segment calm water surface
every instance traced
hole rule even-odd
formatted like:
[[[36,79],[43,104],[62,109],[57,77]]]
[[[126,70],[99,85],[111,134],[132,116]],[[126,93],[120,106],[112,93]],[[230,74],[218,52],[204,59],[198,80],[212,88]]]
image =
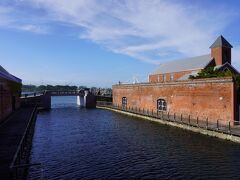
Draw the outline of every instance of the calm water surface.
[[[165,126],[112,112],[105,110],[95,109],[89,110],[85,109],[81,109],[76,106],[76,97],[52,97],[53,107],[51,111],[40,112],[37,119],[31,154],[31,163],[41,162],[44,168],[43,175],[43,179],[240,179],[240,145],[225,141],[193,133],[176,128]],[[34,173],[30,173],[30,179],[34,179]]]

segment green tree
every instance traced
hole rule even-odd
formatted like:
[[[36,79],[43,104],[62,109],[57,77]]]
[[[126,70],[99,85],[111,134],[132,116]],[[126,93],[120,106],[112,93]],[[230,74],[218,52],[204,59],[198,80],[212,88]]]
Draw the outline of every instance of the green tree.
[[[229,70],[225,71],[219,71],[213,67],[209,67],[205,69],[202,69],[196,76],[192,75],[189,76],[189,79],[198,79],[207,78],[222,77],[230,77],[230,76],[234,77],[236,75],[232,74],[233,73]]]

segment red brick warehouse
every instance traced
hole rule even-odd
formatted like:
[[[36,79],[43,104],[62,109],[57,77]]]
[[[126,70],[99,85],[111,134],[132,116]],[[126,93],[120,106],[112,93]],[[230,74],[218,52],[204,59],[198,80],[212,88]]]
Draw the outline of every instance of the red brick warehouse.
[[[219,36],[215,42],[210,46],[211,50],[211,54],[204,55],[190,58],[172,61],[160,65],[154,72],[149,75],[149,82],[145,83],[131,84],[121,84],[113,85],[113,104],[123,106],[138,108],[142,108],[155,111],[174,113],[185,116],[190,116],[193,118],[205,119],[207,118],[211,121],[221,120],[221,122],[228,121],[235,122],[233,121],[238,121],[238,107],[236,95],[237,94],[236,83],[232,77],[199,79],[195,80],[189,79],[190,76],[195,76],[200,71],[209,67],[214,67],[215,70],[222,71],[230,71],[234,74],[240,74],[231,64],[231,50],[232,46],[224,37]]]

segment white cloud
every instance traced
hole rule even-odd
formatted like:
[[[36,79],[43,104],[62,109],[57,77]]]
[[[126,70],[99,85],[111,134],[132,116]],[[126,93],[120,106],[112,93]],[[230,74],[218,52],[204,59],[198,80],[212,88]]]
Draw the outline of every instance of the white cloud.
[[[19,30],[32,32],[35,33],[42,33],[40,34],[47,33],[48,31],[48,29],[46,25],[42,25],[38,24],[37,25],[33,24],[25,23],[21,18],[25,19],[25,17],[20,17],[15,8],[11,7],[8,7],[0,6],[0,27],[5,28],[11,28]],[[27,18],[27,21],[31,20],[29,19],[31,18]],[[36,23],[38,23],[37,21]]]
[[[52,24],[53,21],[72,25],[79,28],[79,37],[90,40],[103,46],[114,52],[124,54],[147,62],[154,63],[165,60],[172,57],[170,53],[181,56],[187,56],[200,55],[204,53],[210,53],[208,48],[217,36],[222,32],[229,22],[231,14],[222,10],[221,7],[214,6],[214,8],[209,7],[205,9],[192,5],[184,4],[180,4],[180,1],[152,0],[125,0],[120,1],[78,0],[20,0],[17,5],[24,4],[31,8],[45,11],[45,20]],[[40,32],[44,29],[35,22],[34,25],[26,23],[21,26],[22,30]]]
[[[0,5],[0,26],[4,26],[9,24],[12,23],[13,20],[12,19],[9,15],[12,11],[13,13],[13,9],[8,7],[1,7]]]
[[[15,26],[15,28],[20,30],[34,32],[32,33],[37,33],[44,34],[48,32],[48,29],[44,26],[35,25],[31,24],[27,24],[25,25]]]

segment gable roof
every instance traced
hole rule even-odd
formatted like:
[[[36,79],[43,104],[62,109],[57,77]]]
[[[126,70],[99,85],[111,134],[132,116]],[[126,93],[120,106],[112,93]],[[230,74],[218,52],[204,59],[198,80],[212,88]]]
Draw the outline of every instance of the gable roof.
[[[198,56],[190,58],[183,59],[172,61],[162,64],[160,64],[158,68],[152,73],[150,74],[163,74],[168,73],[185,71],[192,70],[196,70],[205,68],[209,63],[213,60],[210,54],[208,54],[206,55]]]
[[[225,47],[232,48],[232,46],[222,35],[220,36],[216,39],[216,41],[209,47],[212,48],[221,47]]]
[[[10,81],[15,81],[13,82],[21,83],[22,81],[22,80],[14,76],[7,71],[0,65],[0,78],[2,78],[6,79]]]
[[[230,63],[226,62],[225,64],[216,66],[215,65],[215,69],[222,71],[225,71],[227,69],[231,71],[231,72],[235,74],[239,74],[238,70],[235,69]]]

